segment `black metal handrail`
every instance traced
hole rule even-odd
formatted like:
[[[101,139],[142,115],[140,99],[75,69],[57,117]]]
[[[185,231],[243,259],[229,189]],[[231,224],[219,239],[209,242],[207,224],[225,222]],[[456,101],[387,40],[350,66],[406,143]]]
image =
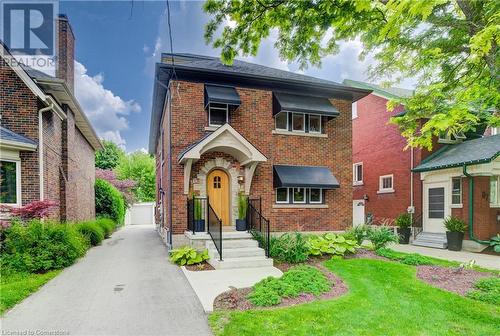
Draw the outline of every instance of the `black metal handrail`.
[[[262,199],[260,198],[258,199],[248,199],[248,204],[246,218],[247,230],[254,230],[260,233],[260,235],[262,238],[259,242],[259,247],[264,248],[266,257],[269,257],[270,243],[270,221],[264,217],[261,213],[262,205]]]
[[[207,222],[207,230],[212,239],[218,253],[221,261],[223,260],[222,253],[222,222],[213,209],[209,202],[207,202],[208,207],[207,208],[208,213],[207,214],[208,221]]]
[[[414,214],[412,223],[413,239],[415,239],[423,230],[423,218],[422,214],[417,214],[419,215]]]
[[[194,197],[187,199],[187,230],[192,232],[192,234],[196,234],[196,232],[205,232],[205,225],[208,211],[207,204],[208,201],[206,197]]]

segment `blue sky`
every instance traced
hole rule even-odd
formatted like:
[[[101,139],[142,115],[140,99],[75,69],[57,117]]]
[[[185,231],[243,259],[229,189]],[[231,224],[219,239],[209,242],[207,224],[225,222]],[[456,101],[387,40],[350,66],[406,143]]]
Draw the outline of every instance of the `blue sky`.
[[[100,136],[117,142],[129,151],[147,149],[149,129],[154,68],[154,63],[158,61],[161,52],[170,51],[165,1],[139,1],[61,1],[59,7],[61,13],[67,14],[73,28],[76,38],[75,88],[77,97]],[[272,36],[261,45],[258,55],[254,57],[239,57],[240,59],[286,70],[295,71],[339,82],[346,78],[366,80],[365,68],[374,61],[369,57],[362,62],[357,59],[363,48],[358,41],[342,42],[340,54],[325,57],[321,68],[311,68],[301,71],[296,64],[289,64],[280,60],[278,53],[274,48],[274,36]],[[219,51],[205,44],[203,36],[205,23],[210,19],[202,10],[203,1],[171,1],[171,11],[174,52],[186,52],[217,56]]]

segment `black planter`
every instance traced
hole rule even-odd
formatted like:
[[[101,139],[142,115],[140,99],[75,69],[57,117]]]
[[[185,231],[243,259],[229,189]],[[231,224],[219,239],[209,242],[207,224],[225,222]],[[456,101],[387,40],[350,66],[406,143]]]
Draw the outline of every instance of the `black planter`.
[[[465,233],[459,232],[453,232],[447,231],[446,233],[448,248],[448,250],[455,251],[461,251],[464,234]]]
[[[236,219],[236,230],[239,231],[245,231],[247,229],[246,226],[246,220],[244,219]]]
[[[399,243],[402,244],[409,244],[409,240],[411,235],[411,228],[407,227],[408,228],[397,228],[397,232],[399,237]]]
[[[195,232],[204,232],[205,230],[205,220],[203,219],[199,220],[194,220],[194,226]]]

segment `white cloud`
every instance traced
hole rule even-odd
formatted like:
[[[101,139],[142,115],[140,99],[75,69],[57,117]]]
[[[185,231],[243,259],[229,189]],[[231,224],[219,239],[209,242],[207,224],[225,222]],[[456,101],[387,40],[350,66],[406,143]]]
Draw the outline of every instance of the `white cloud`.
[[[110,140],[123,147],[125,146],[125,141],[121,135],[121,131],[126,130],[128,126],[127,116],[131,113],[140,112],[141,108],[139,104],[133,100],[126,101],[103,86],[104,78],[103,73],[92,76],[89,75],[84,65],[75,60],[75,94],[80,104],[99,136],[106,140]]]

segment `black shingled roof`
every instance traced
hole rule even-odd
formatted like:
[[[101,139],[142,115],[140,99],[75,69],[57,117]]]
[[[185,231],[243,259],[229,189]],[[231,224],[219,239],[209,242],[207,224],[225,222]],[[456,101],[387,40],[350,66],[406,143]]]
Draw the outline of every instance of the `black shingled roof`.
[[[0,138],[3,140],[13,141],[27,144],[32,145],[37,145],[37,142],[17,133],[14,132],[2,126],[0,126]]]

